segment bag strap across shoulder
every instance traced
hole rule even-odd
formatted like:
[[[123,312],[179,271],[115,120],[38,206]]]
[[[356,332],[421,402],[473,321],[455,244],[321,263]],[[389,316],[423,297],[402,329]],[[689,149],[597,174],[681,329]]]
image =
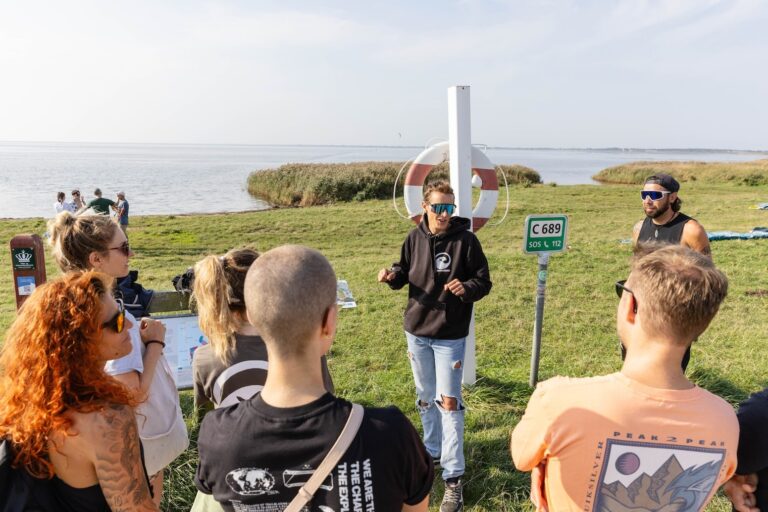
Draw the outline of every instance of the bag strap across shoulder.
[[[363,419],[364,413],[364,409],[361,405],[353,403],[351,412],[344,427],[336,441],[324,459],[304,486],[300,488],[297,495],[290,503],[284,512],[300,512],[303,507],[311,500],[315,493],[345,453],[354,439],[359,429]]]

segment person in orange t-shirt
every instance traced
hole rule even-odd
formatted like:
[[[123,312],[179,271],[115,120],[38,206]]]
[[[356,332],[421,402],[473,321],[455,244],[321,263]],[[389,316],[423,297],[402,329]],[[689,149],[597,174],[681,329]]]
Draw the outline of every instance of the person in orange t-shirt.
[[[707,257],[682,246],[668,246],[634,259],[628,281],[616,285],[620,299],[617,315],[617,332],[628,351],[621,372],[610,375],[578,379],[557,377],[539,384],[512,435],[511,450],[515,466],[522,471],[532,471],[531,498],[539,511],[702,511],[720,486],[735,472],[739,426],[733,409],[727,402],[687,381],[680,364],[687,347],[706,329],[727,293],[728,280]]]

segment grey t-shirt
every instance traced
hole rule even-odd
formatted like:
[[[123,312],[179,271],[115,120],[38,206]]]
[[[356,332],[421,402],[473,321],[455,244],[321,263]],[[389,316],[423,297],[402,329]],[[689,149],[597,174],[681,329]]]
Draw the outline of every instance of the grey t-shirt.
[[[229,359],[229,364],[224,364],[214,353],[210,345],[199,347],[194,354],[192,367],[194,384],[195,406],[198,410],[211,404],[216,408],[229,406],[252,397],[262,389],[267,377],[268,359],[266,346],[260,336],[235,334],[235,345]],[[325,389],[332,393],[334,388],[325,357],[322,357],[321,364]]]
[[[268,361],[266,346],[260,337],[236,334],[235,346],[230,356],[228,365],[223,363],[214,353],[210,345],[201,346],[195,351],[193,361],[194,401],[197,409],[210,404],[217,408],[232,405],[253,396],[262,389],[267,377]]]

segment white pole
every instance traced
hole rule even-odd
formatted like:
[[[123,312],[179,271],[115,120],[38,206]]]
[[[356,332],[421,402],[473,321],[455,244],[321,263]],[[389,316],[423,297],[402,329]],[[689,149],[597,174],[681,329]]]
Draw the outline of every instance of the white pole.
[[[471,139],[470,93],[470,86],[453,86],[448,89],[449,135],[450,181],[455,194],[458,216],[472,219],[471,150],[472,152]],[[473,312],[469,331],[466,341],[466,351],[464,360],[463,379],[464,384],[471,385],[476,382],[475,333]]]

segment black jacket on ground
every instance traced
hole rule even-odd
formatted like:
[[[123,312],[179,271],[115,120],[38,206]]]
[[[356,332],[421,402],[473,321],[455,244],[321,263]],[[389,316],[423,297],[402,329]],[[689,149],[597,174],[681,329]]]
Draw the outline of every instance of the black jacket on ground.
[[[400,260],[391,267],[396,277],[387,284],[394,290],[409,284],[409,297],[404,317],[404,329],[411,334],[440,339],[459,339],[467,336],[474,302],[479,300],[488,294],[492,288],[487,260],[478,239],[469,229],[470,223],[469,219],[458,217],[451,218],[446,232],[434,235],[428,230],[426,213],[419,226],[410,232],[402,246]],[[444,285],[454,279],[460,279],[465,289],[465,293],[460,299],[444,289]]]

